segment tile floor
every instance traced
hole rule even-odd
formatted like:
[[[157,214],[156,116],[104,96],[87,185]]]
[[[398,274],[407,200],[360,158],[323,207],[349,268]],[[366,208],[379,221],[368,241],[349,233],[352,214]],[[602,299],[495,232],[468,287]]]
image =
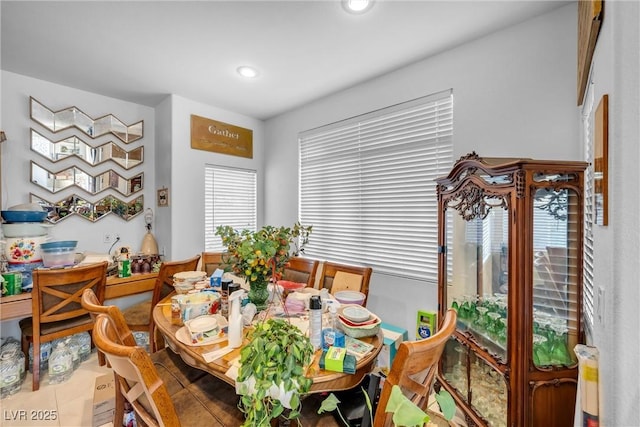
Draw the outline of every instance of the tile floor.
[[[93,393],[96,377],[113,372],[108,368],[99,366],[95,349],[89,359],[83,362],[67,382],[55,385],[49,384],[48,373],[41,373],[40,384],[40,390],[32,392],[32,374],[28,373],[20,391],[13,395],[0,400],[0,426],[7,427],[19,426],[40,427],[48,426],[71,427],[92,427],[92,415]],[[42,420],[37,416],[52,415],[55,410],[56,419]],[[113,425],[109,423],[105,427]]]

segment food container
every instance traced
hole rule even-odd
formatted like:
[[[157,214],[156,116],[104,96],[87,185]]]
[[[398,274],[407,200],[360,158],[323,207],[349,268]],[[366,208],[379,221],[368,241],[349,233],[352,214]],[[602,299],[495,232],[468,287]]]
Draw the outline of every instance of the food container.
[[[75,249],[78,241],[59,241],[55,242],[49,242],[41,244],[42,260],[45,267],[61,267],[74,265],[75,261]]]
[[[185,324],[190,335],[191,343],[196,344],[205,343],[217,339],[220,331],[219,331],[217,319],[213,316],[205,315],[187,321]]]
[[[180,308],[182,321],[184,322],[202,315],[207,315],[215,311],[215,308],[218,304],[220,296],[216,293],[210,292],[199,292],[195,293],[176,295]]]
[[[200,271],[185,271],[174,274],[173,279],[174,288],[178,294],[186,294],[191,290],[195,289],[197,283],[205,280],[207,276],[206,272]]]
[[[8,238],[17,237],[27,237],[46,236],[53,225],[39,222],[25,222],[19,223],[2,223],[2,230],[4,237]]]
[[[344,291],[340,291],[336,292],[334,296],[342,304],[355,304],[362,305],[366,299],[366,295],[364,293],[357,291],[346,290]]]
[[[47,217],[48,213],[47,211],[39,211],[17,210],[5,210],[1,211],[2,218],[7,222],[13,223],[24,222],[40,222],[44,221]]]

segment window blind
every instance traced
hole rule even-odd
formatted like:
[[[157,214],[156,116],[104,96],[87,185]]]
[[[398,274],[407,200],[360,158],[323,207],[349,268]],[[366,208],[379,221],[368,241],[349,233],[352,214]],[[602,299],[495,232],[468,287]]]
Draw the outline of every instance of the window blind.
[[[582,113],[583,123],[583,142],[585,149],[585,159],[589,164],[585,173],[584,229],[583,268],[583,310],[586,327],[591,328],[594,323],[594,249],[593,226],[595,220],[594,203],[594,170],[593,165],[594,161],[593,157],[594,145],[593,135],[594,117],[594,105],[593,82],[588,85]]]
[[[306,256],[340,262],[370,266],[377,272],[425,280],[437,281],[437,204],[435,179],[448,173],[452,165],[453,95],[451,90],[438,93],[302,133],[299,137],[300,149],[300,223],[313,226],[313,232],[305,249]]]
[[[256,171],[210,165],[205,165],[205,251],[224,251],[220,237],[215,234],[216,228],[222,225],[229,225],[238,230],[247,229],[255,231],[257,222],[256,199]]]

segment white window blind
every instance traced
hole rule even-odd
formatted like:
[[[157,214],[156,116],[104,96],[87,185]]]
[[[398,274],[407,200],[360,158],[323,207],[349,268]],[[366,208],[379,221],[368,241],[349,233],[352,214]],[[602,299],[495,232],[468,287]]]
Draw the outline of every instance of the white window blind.
[[[314,227],[304,255],[316,258],[369,266],[377,272],[425,280],[437,281],[437,204],[435,179],[448,173],[452,166],[453,100],[452,90],[442,92],[305,132],[300,135],[300,223]]]
[[[247,229],[255,231],[257,222],[256,205],[256,171],[209,165],[205,165],[205,251],[224,251],[220,237],[215,234],[216,228],[222,225],[229,225],[238,230]]]
[[[593,326],[594,322],[594,249],[593,226],[595,218],[594,205],[594,179],[593,158],[594,144],[593,137],[594,115],[594,103],[593,84],[591,83],[587,88],[582,114],[583,124],[583,141],[585,149],[585,161],[590,162],[585,174],[584,229],[583,268],[583,310],[585,322],[585,326],[589,328]]]

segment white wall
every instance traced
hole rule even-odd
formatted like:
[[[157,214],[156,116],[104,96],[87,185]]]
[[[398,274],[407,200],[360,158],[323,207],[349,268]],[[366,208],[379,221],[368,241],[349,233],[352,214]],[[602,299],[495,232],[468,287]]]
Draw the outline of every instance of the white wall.
[[[96,201],[110,194],[127,201],[133,200],[133,196],[127,197],[109,190],[93,196],[75,187],[53,194],[30,182],[30,161],[33,160],[52,171],[57,171],[69,166],[75,161],[69,160],[51,163],[30,149],[30,127],[56,141],[68,136],[77,135],[92,145],[113,140],[128,151],[139,146],[144,146],[144,164],[126,171],[111,161],[93,167],[77,161],[79,167],[93,175],[112,169],[127,178],[144,172],[144,187],[143,191],[145,207],[155,205],[155,193],[154,160],[155,154],[154,109],[147,107],[8,72],[2,70],[2,97],[3,127],[8,139],[2,146],[2,209],[30,201],[30,192],[48,201],[56,202],[75,193],[91,201]],[[54,111],[75,106],[94,119],[111,113],[129,125],[144,119],[143,138],[130,144],[124,144],[114,136],[104,136],[93,140],[87,136],[79,135],[77,131],[70,129],[53,134],[37,123],[30,119],[30,96]],[[94,223],[75,215],[61,221],[51,228],[50,235],[57,240],[78,240],[78,252],[89,251],[106,253],[111,245],[104,243],[102,237],[104,233],[118,233],[122,239],[116,246],[129,246],[135,251],[139,251],[142,238],[146,230],[142,214],[127,222],[116,215],[108,215]]]
[[[174,95],[171,99],[171,165],[170,172],[158,170],[158,182],[169,182],[171,207],[158,209],[158,216],[164,216],[169,208],[171,215],[170,224],[171,250],[168,254],[168,259],[186,259],[204,251],[204,164],[212,164],[256,170],[258,186],[258,225],[262,219],[262,206],[264,194],[264,182],[263,171],[264,133],[262,121],[211,106],[199,103]],[[190,145],[190,118],[192,114],[246,128],[253,130],[253,159],[192,149]],[[167,181],[166,173],[170,173],[170,181]]]
[[[640,311],[638,307],[640,296],[638,281],[640,274],[640,229],[637,218],[640,207],[638,164],[640,160],[640,121],[640,29],[640,6],[638,2],[605,2],[605,13],[593,60],[591,75],[596,107],[603,94],[609,94],[609,226],[594,226],[594,281],[596,288],[604,291],[602,300],[596,299],[596,313],[602,313],[602,319],[597,315],[593,333],[593,344],[599,348],[602,389],[601,404],[601,426],[639,426],[637,408],[640,401],[640,390],[638,379],[640,375]]]
[[[576,50],[577,6],[573,4],[548,14],[441,54],[289,112],[266,122],[266,138],[270,147],[265,152],[266,181],[265,222],[271,224],[292,224],[297,220],[298,204],[298,153],[297,134],[302,131],[450,88],[454,89],[454,159],[474,150],[481,156],[522,156],[535,158],[572,160],[581,159],[576,108]],[[417,309],[437,309],[437,284],[380,275],[374,272],[371,282],[368,306],[386,321],[409,329],[414,337]]]

